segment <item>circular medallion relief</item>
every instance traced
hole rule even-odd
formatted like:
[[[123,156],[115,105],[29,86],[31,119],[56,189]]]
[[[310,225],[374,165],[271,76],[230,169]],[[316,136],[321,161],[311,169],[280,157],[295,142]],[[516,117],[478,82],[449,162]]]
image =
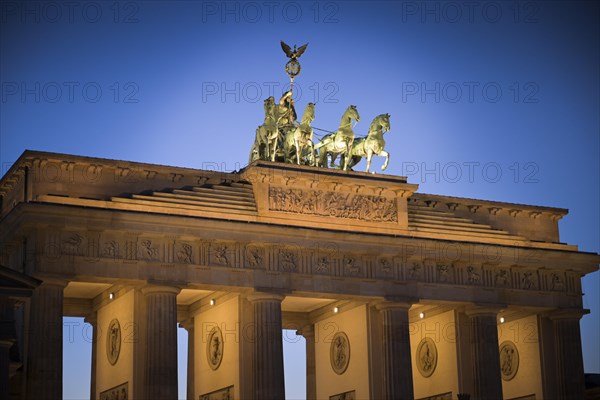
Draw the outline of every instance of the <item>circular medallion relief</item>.
[[[500,344],[499,352],[500,354],[500,359],[501,375],[502,379],[508,381],[512,380],[515,376],[518,370],[519,364],[519,355],[516,346],[513,342],[509,341],[505,341]]]
[[[224,345],[222,333],[221,329],[218,327],[214,327],[210,332],[208,336],[207,346],[206,350],[207,354],[207,359],[208,363],[212,370],[217,370],[221,363],[223,356],[223,351]]]
[[[422,376],[427,378],[431,376],[434,372],[437,365],[438,355],[436,346],[434,341],[431,338],[427,337],[422,339],[417,348],[416,353],[416,364],[419,371]]]
[[[111,365],[115,365],[118,359],[120,353],[121,345],[121,330],[120,325],[117,319],[113,319],[109,324],[107,332],[106,345],[106,352],[108,360]]]
[[[349,340],[347,336],[344,332],[339,332],[334,335],[330,348],[330,361],[332,368],[336,374],[340,375],[344,373],[349,365],[350,357],[350,345]]]

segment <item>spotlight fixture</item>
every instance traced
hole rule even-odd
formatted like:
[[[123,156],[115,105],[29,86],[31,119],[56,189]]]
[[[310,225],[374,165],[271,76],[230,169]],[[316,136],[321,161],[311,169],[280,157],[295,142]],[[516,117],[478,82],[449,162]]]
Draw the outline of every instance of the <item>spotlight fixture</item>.
[[[501,324],[505,322],[505,318],[504,317],[500,317],[500,322]]]
[[[109,300],[113,300],[115,298],[115,294],[112,292],[110,292],[108,298],[109,296]]]
[[[425,315],[422,311],[419,315],[419,318],[422,319],[423,319]]]
[[[334,307],[333,311],[334,313],[338,313],[339,311],[339,307]]]
[[[213,306],[214,306],[216,302],[215,299],[210,299],[210,305]]]

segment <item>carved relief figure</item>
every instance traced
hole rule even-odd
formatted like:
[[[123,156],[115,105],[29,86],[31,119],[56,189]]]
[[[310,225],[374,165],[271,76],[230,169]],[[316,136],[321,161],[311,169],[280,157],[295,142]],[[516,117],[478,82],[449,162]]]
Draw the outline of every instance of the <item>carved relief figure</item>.
[[[417,368],[422,376],[427,378],[431,376],[434,372],[436,368],[438,359],[437,348],[434,341],[430,337],[426,337],[421,340],[418,346],[415,354],[416,360]]]
[[[80,248],[83,238],[81,235],[77,234],[73,234],[73,235],[64,241],[65,250],[67,254],[74,255],[79,255],[80,253]]]
[[[101,400],[128,400],[128,381],[118,386],[105,391],[100,393],[99,398]]]
[[[326,257],[320,257],[317,262],[315,269],[316,272],[328,272],[329,270],[330,260]]]
[[[108,361],[111,365],[115,365],[118,359],[120,353],[121,343],[121,334],[120,325],[117,319],[113,319],[109,324],[107,332],[106,345],[106,352]]]
[[[498,286],[506,286],[508,283],[508,272],[505,270],[500,270],[496,272],[495,277],[495,284]]]
[[[510,341],[504,341],[500,346],[499,353],[500,351],[500,357],[501,375],[503,380],[509,380],[513,379],[516,374],[518,370],[519,362],[519,355],[516,347],[514,343]]]
[[[551,289],[557,291],[562,291],[564,288],[564,284],[561,278],[558,274],[554,273],[552,273],[551,280]]]
[[[472,285],[479,284],[481,281],[481,276],[472,265],[467,268],[468,278],[468,283]]]
[[[103,256],[109,258],[118,258],[118,244],[115,240],[111,240],[113,241],[106,242],[103,251]]]
[[[215,247],[215,259],[217,263],[224,265],[229,265],[229,261],[227,255],[227,251],[228,247],[224,244],[220,244]]]
[[[141,244],[143,248],[145,258],[149,260],[158,260],[159,256],[158,252],[158,248],[154,247],[153,248],[152,241],[147,239],[141,242]]]
[[[431,370],[433,366],[433,358],[430,351],[429,344],[425,343],[423,347],[423,349],[420,360],[422,369],[427,372]]]
[[[534,289],[535,287],[535,283],[533,275],[533,273],[531,272],[525,271],[527,272],[523,272],[523,275],[521,281],[521,285],[523,289]]]
[[[440,282],[448,282],[450,277],[449,276],[449,268],[447,265],[443,264],[437,266],[438,276],[439,283]]]
[[[381,269],[385,274],[388,274],[392,272],[392,265],[389,259],[383,258],[384,259],[380,259],[379,262]]]
[[[263,266],[263,257],[262,253],[259,248],[255,247],[247,247],[247,251],[246,253],[249,267],[256,268]]]
[[[269,191],[269,206],[271,210],[302,214],[306,214],[363,220],[377,222],[397,222],[398,218],[396,205],[394,200],[379,196],[354,194],[355,195],[332,192],[308,191],[297,189],[287,189],[275,187],[271,187]]]
[[[355,265],[355,259],[351,257],[346,257],[345,260],[345,268],[347,272],[351,275],[356,275],[360,274],[361,269],[359,265]]]
[[[181,244],[179,251],[178,249],[177,255],[179,262],[184,263],[192,263],[192,246],[184,243],[185,244]]]
[[[279,252],[280,264],[280,268],[285,271],[295,271],[297,267],[296,264],[296,259],[295,254],[291,251],[283,250]]]
[[[208,340],[206,349],[207,359],[209,365],[213,370],[217,370],[221,363],[223,355],[224,345],[222,333],[221,329],[218,327],[214,327],[210,332],[208,336]]]
[[[343,332],[339,332],[334,335],[330,347],[330,361],[332,368],[336,374],[340,375],[344,373],[349,365],[350,357],[350,344],[347,335]]]
[[[412,280],[417,280],[421,278],[421,274],[422,268],[421,264],[417,262],[414,262],[410,268],[409,267],[408,278]]]

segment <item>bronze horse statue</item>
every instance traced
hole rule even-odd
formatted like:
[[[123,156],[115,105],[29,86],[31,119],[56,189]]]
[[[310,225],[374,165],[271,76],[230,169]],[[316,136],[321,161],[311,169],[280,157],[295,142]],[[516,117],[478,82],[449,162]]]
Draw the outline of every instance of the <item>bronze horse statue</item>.
[[[355,136],[353,131],[352,120],[359,122],[360,118],[356,106],[350,105],[341,117],[340,125],[335,133],[329,134],[324,136],[319,143],[314,146],[315,150],[319,150],[319,159],[318,166],[323,167],[327,167],[327,161],[329,154],[332,157],[330,166],[336,166],[334,162],[337,155],[344,155],[344,161],[340,163],[339,169],[347,170],[350,158],[350,153]]]
[[[287,162],[293,163],[295,157],[297,165],[304,164],[314,166],[315,162],[315,154],[314,145],[312,141],[313,135],[313,131],[311,124],[315,117],[315,103],[308,103],[306,107],[299,126],[293,129],[287,131],[284,141],[284,153]]]
[[[367,158],[366,172],[369,172],[371,161],[373,155],[384,156],[386,159],[383,166],[381,167],[382,171],[386,169],[389,163],[390,154],[384,150],[385,146],[385,141],[383,136],[385,132],[389,131],[390,127],[390,116],[387,112],[386,114],[381,114],[375,117],[370,126],[367,137],[358,138],[354,140],[350,154],[350,160],[347,167],[350,169],[359,163],[363,157]],[[342,155],[342,161],[343,159],[346,155]]]
[[[255,140],[250,153],[249,164],[257,159],[274,161],[278,143],[279,134],[277,116],[277,107],[275,104],[274,98],[272,96],[264,100],[264,108],[265,116],[263,124],[257,127],[255,136]]]

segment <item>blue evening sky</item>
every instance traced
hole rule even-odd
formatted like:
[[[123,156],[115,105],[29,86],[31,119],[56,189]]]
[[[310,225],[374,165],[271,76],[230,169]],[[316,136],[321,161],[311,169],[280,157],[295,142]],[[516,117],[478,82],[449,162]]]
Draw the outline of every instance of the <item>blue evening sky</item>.
[[[385,135],[392,158],[386,173],[408,176],[409,182],[419,184],[421,192],[566,208],[571,211],[560,223],[561,241],[579,245],[582,251],[599,252],[599,108],[599,4],[592,1],[485,1],[455,2],[435,1],[267,2],[121,1],[17,2],[1,0],[0,5],[0,164],[4,173],[25,149],[39,150],[179,166],[230,171],[246,165],[256,126],[263,122],[262,100],[272,94],[279,98],[288,80],[284,70],[286,59],[278,44],[281,39],[291,44],[311,43],[300,61],[303,69],[297,80],[296,106],[300,114],[308,102],[317,102],[314,126],[334,130],[347,106],[355,103],[362,118],[354,131],[364,136],[372,119],[380,113],[391,113],[391,131]],[[65,335],[65,399],[88,398],[90,348],[81,320],[71,320],[73,336]],[[581,322],[586,372],[600,372],[600,275],[596,272],[584,278],[584,306],[592,311]],[[285,347],[288,399],[303,398],[303,341]],[[180,376],[185,377],[185,331],[180,330]],[[182,379],[180,394],[184,397],[186,380]],[[374,160],[377,169],[383,159]]]

